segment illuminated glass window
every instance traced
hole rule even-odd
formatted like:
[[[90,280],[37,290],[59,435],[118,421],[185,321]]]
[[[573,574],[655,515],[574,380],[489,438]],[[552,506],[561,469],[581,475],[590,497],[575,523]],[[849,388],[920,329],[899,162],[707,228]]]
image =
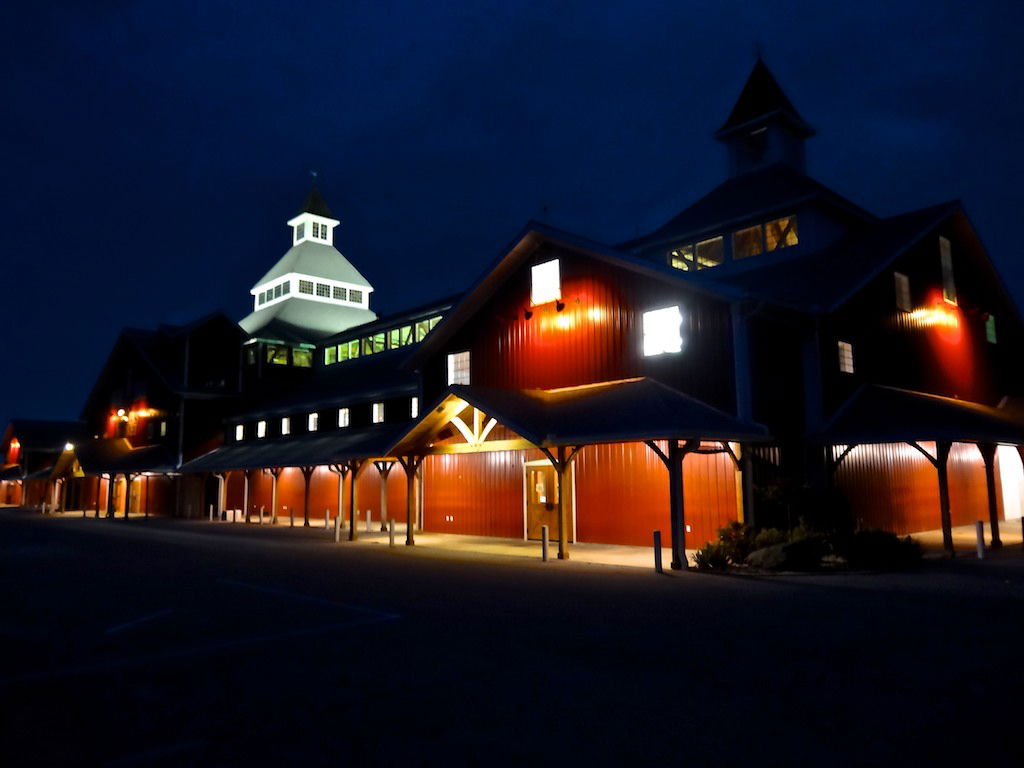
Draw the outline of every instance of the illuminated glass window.
[[[290,435],[290,417],[283,417],[281,420],[281,435]]]
[[[399,329],[400,337],[400,344],[403,346],[413,343],[413,326],[409,325],[410,326],[405,326]]]
[[[244,436],[244,424],[238,424],[235,428],[235,440],[239,441],[243,440]]]
[[[944,300],[949,303],[953,304],[957,304],[957,295],[953,271],[953,266],[950,241],[946,238],[940,236],[939,238]]]
[[[326,284],[318,283],[316,286],[316,296],[321,297],[330,298],[330,286]]]
[[[449,385],[456,384],[463,384],[468,385],[470,382],[470,355],[469,351],[461,351],[463,352],[452,353],[447,356],[447,381]]]
[[[902,273],[894,272],[896,301],[897,309],[908,312],[913,310],[910,288],[909,277]]]
[[[312,362],[313,350],[309,349],[296,348],[292,350],[293,365],[297,367],[312,367]]]
[[[288,365],[288,346],[274,345],[268,344],[266,347],[266,362],[277,365]]]
[[[442,316],[435,316],[429,319],[429,329],[432,330],[438,325],[442,318]]]
[[[334,286],[333,289],[333,298],[336,300],[347,300],[347,292],[344,287]]]
[[[167,433],[167,421],[160,421],[159,433],[161,437],[165,437]]]
[[[314,282],[307,280],[299,280],[299,293],[312,295],[314,290]]]
[[[538,305],[561,299],[559,262],[557,258],[534,266],[531,270],[531,304]]]
[[[340,408],[338,411],[338,428],[344,428],[349,426],[349,408]]]
[[[986,340],[992,344],[996,344],[997,342],[996,322],[994,316],[990,314],[986,319],[985,328]]]
[[[315,412],[308,414],[307,421],[307,431],[314,432],[318,430],[319,418],[319,414]]]
[[[418,403],[418,397],[413,396],[410,401],[410,418],[417,418],[419,410]]]
[[[746,228],[733,233],[732,237],[733,259],[737,260],[759,255],[762,251],[762,229],[759,224],[758,226]]]
[[[698,269],[711,268],[722,264],[724,257],[724,251],[723,238],[721,236],[696,243],[696,264]]]
[[[338,354],[339,348],[333,345],[324,349],[324,365],[332,365],[338,361]]]
[[[353,340],[348,343],[349,351],[349,358],[351,359],[358,358],[360,353],[360,344],[359,340]]]
[[[788,216],[768,222],[765,226],[765,251],[771,251],[786,247],[798,245],[797,216]]]
[[[430,330],[429,321],[424,320],[416,323],[415,328],[415,338],[416,342],[421,342],[426,337]]]
[[[383,331],[372,336],[373,352],[375,353],[383,351],[386,347],[386,335]]]
[[[653,356],[668,353],[681,353],[682,345],[681,329],[682,317],[678,305],[666,308],[644,312],[643,317],[643,356]]]
[[[400,329],[395,328],[387,332],[388,338],[388,349],[394,349],[401,346],[401,336]]]
[[[266,431],[267,425],[266,421],[259,421],[257,424],[257,438],[264,438],[266,435]]]
[[[363,355],[369,355],[373,354],[373,342],[372,337],[364,337],[361,341],[361,350]]]
[[[844,341],[838,341],[838,354],[839,370],[844,373],[854,373],[854,366],[853,349],[852,344]]]
[[[668,258],[668,262],[671,267],[684,271],[692,271],[696,270],[696,265],[694,261],[694,249],[692,244],[681,245],[669,251]]]
[[[376,424],[384,422],[384,406],[383,402],[376,402],[372,404],[372,422]]]
[[[355,289],[348,289],[348,301],[355,303],[362,303],[363,299],[363,291]]]

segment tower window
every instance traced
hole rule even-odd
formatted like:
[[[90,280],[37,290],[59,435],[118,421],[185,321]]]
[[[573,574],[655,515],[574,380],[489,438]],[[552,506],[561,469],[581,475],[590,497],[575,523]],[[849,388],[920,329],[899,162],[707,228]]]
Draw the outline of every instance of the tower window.
[[[299,280],[299,293],[312,295],[314,290],[314,285],[312,281],[306,280]]]
[[[320,232],[320,224],[317,222],[312,222],[312,234],[313,238],[319,239],[321,237]]]
[[[742,259],[758,255],[762,252],[763,248],[762,243],[762,229],[760,225],[747,228],[734,232],[732,236],[733,254],[733,259]]]
[[[281,420],[281,435],[290,435],[290,417],[283,417]]]
[[[305,224],[301,223],[296,225],[295,232],[295,237],[296,241],[303,239],[305,235]]]
[[[242,441],[244,437],[244,424],[239,424],[235,426],[235,441]]]
[[[316,295],[319,297],[323,297],[330,298],[330,286],[326,284],[318,283],[316,286]]]
[[[996,344],[997,342],[996,321],[994,315],[989,314],[986,319],[985,324],[985,332],[987,341],[992,344]]]
[[[854,373],[854,368],[853,349],[852,344],[844,341],[838,341],[838,354],[839,370],[844,373]]]
[[[267,425],[266,421],[259,421],[257,424],[257,438],[264,438],[266,435],[266,431]]]
[[[376,424],[384,422],[384,402],[376,402],[372,404],[372,421]]]
[[[653,356],[668,353],[681,353],[682,345],[681,329],[682,317],[678,305],[661,309],[648,311],[643,313],[643,353],[645,357]]]
[[[561,299],[559,262],[557,258],[534,266],[531,270],[531,304],[538,305]]]
[[[290,281],[286,281],[286,282],[282,284],[282,294],[289,294],[290,292]]]
[[[696,263],[698,269],[710,268],[721,265],[724,259],[724,253],[723,236],[713,238],[696,243]]]
[[[410,401],[410,418],[418,418],[419,408],[418,397],[413,396]]]
[[[447,381],[449,385],[456,384],[461,384],[468,385],[470,382],[470,353],[468,350],[455,353],[452,353],[447,356]]]
[[[283,285],[279,284],[273,288],[273,292],[274,298],[278,298],[282,295]]]
[[[333,289],[333,298],[336,300],[346,300],[347,296],[347,292],[344,287],[334,286]]]
[[[355,289],[348,289],[348,301],[355,303],[361,303],[363,300],[363,291]]]
[[[319,418],[319,413],[313,412],[308,414],[307,421],[307,431],[314,432],[318,430]]]
[[[957,304],[957,295],[954,277],[950,242],[947,238],[939,236],[939,240],[943,287],[943,297],[946,302],[952,304]]]
[[[903,311],[908,312],[912,310],[912,303],[909,280],[908,276],[902,273],[894,272],[896,302],[897,308]]]
[[[798,245],[797,216],[788,216],[768,222],[765,226],[765,234],[766,250],[771,251],[786,247]]]
[[[348,408],[340,408],[338,411],[338,427],[343,428],[348,427],[350,422],[350,414]]]
[[[258,303],[261,305],[265,303],[266,301],[266,293],[261,291],[258,297]]]

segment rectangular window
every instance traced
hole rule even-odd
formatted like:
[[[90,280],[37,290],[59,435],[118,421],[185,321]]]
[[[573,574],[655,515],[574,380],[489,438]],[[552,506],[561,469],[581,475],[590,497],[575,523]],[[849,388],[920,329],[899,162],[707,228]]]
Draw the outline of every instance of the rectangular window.
[[[308,414],[307,421],[307,431],[314,432],[318,430],[319,414],[315,412]]]
[[[348,360],[350,356],[349,351],[349,343],[345,342],[337,346],[337,353],[339,362],[342,361]]]
[[[470,381],[470,351],[460,351],[462,352],[452,353],[447,356],[447,381],[448,385],[457,384],[469,385]]]
[[[296,241],[300,240],[304,237],[305,233],[305,223],[301,223],[296,226],[295,233],[295,237]]]
[[[760,225],[747,228],[734,232],[732,236],[733,258],[735,260],[747,258],[758,255],[762,253],[762,229]]]
[[[678,246],[669,251],[668,258],[668,262],[671,267],[684,271],[693,271],[697,269],[694,259],[694,248],[692,244]]]
[[[668,353],[680,353],[682,348],[682,340],[681,333],[682,315],[677,305],[666,308],[644,312],[643,317],[643,356],[653,356]]]
[[[345,428],[349,426],[349,408],[340,408],[338,411],[338,428]]]
[[[364,356],[373,354],[373,348],[372,337],[364,337],[361,341],[361,351]]]
[[[312,222],[312,234],[313,238],[320,238],[320,224],[317,222]]]
[[[289,294],[290,292],[290,281],[286,281],[286,282],[282,284],[282,294]]]
[[[312,281],[299,279],[299,293],[304,294],[312,295],[314,290],[314,285]]]
[[[296,348],[292,350],[293,365],[297,367],[312,367],[312,350],[309,349]]]
[[[363,299],[363,291],[355,289],[348,289],[348,301],[355,303],[362,303]]]
[[[372,404],[372,420],[375,424],[384,422],[384,406],[383,402],[376,402]]]
[[[239,424],[235,426],[235,441],[242,441],[244,437],[244,424]]]
[[[401,340],[400,329],[393,329],[388,332],[388,349],[395,349],[401,346]]]
[[[330,298],[330,286],[326,284],[318,283],[316,286],[316,295],[319,297],[323,297]]]
[[[338,286],[333,286],[333,299],[338,300],[347,300],[347,292],[345,288]]]
[[[989,314],[986,319],[985,328],[986,340],[993,345],[997,343],[996,323],[994,315]]]
[[[413,343],[413,326],[409,325],[410,326],[405,326],[399,329],[400,339],[400,345],[404,346]]]
[[[265,292],[260,292],[259,296],[258,297],[258,303],[261,305],[265,303],[266,301],[266,296]]]
[[[338,361],[338,347],[333,345],[324,349],[324,365],[332,365]]]
[[[282,284],[278,284],[278,285],[274,287],[274,298],[281,297],[283,288]]]
[[[288,347],[284,346],[267,344],[266,349],[266,362],[276,365],[288,365]]]
[[[418,403],[418,397],[413,396],[410,401],[410,418],[417,418],[419,410]]]
[[[838,352],[839,370],[844,373],[854,373],[854,368],[853,349],[852,344],[844,341],[838,341]]]
[[[908,312],[912,311],[912,304],[909,279],[907,275],[898,272],[894,272],[896,302],[897,308],[903,311]]]
[[[372,338],[373,352],[376,353],[386,350],[386,334],[383,332],[374,334]]]
[[[696,243],[696,263],[698,269],[712,268],[722,264],[724,257],[724,251],[723,238],[721,236]]]
[[[257,424],[257,438],[264,438],[266,435],[266,429],[267,425],[266,421],[259,421]]]
[[[165,437],[167,433],[167,421],[161,421],[160,424],[159,433],[161,437]]]
[[[281,435],[290,435],[290,417],[283,417],[281,420]]]
[[[773,251],[778,249],[798,245],[797,216],[788,216],[768,222],[765,226],[765,237],[766,251]]]
[[[944,300],[951,304],[957,304],[957,295],[953,270],[953,266],[950,241],[946,238],[940,236],[939,238]]]
[[[416,323],[415,328],[415,338],[416,342],[421,342],[426,337],[430,330],[429,321],[424,320]]]
[[[536,305],[544,304],[561,298],[560,282],[559,259],[555,259],[533,266],[531,270],[531,304]]]

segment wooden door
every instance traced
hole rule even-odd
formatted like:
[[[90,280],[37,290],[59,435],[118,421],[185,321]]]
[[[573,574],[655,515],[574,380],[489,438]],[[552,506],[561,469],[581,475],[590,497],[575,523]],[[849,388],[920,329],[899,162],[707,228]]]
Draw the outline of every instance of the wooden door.
[[[527,538],[541,540],[541,526],[549,525],[549,538],[557,541],[558,531],[558,497],[557,478],[553,467],[549,465],[528,465],[526,469],[527,475],[526,492]]]

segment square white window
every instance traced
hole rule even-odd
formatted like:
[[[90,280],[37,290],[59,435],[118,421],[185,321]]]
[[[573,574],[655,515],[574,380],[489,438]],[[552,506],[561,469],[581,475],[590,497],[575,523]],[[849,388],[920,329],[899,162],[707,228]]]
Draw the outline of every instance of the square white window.
[[[456,384],[462,384],[466,385],[470,384],[470,355],[469,351],[463,351],[447,355],[447,381],[449,385]]]
[[[682,338],[681,333],[682,315],[678,306],[674,306],[661,309],[648,311],[643,314],[643,356],[653,356],[668,353],[679,353],[682,349]]]
[[[838,354],[839,370],[844,373],[854,373],[853,345],[844,341],[838,341]]]
[[[912,310],[912,302],[910,290],[910,285],[908,276],[902,273],[896,272],[894,274],[895,283],[896,301],[897,308],[903,311],[908,312]]]
[[[410,418],[418,418],[419,408],[418,397],[412,397],[410,401]]]
[[[338,427],[343,428],[348,427],[350,423],[350,416],[348,408],[340,408],[338,411]]]
[[[281,435],[290,435],[290,417],[283,417],[281,420]]]
[[[319,414],[314,412],[309,414],[307,418],[307,431],[314,432],[318,430]]]
[[[262,438],[266,436],[267,425],[266,421],[259,421],[257,424],[257,437]]]
[[[372,420],[375,424],[384,422],[384,406],[383,402],[377,402],[372,404]]]
[[[244,424],[238,424],[235,428],[235,440],[239,441],[243,440],[244,436]]]
[[[561,299],[559,262],[558,258],[533,266],[531,272],[531,304],[538,305]]]

